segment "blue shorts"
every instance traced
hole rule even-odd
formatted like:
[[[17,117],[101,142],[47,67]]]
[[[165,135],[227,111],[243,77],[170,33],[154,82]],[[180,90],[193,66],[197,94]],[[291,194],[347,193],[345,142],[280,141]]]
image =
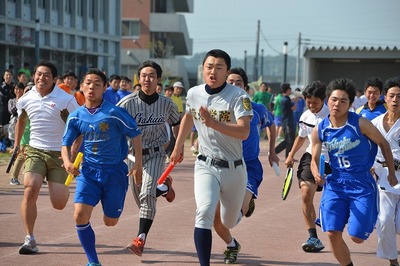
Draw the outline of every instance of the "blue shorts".
[[[355,176],[343,173],[338,176],[333,174],[328,176],[324,186],[324,191],[321,199],[320,208],[320,216],[322,229],[324,232],[329,231],[339,231],[343,232],[346,223],[348,227],[348,235],[366,240],[372,232],[376,223],[379,207],[377,185],[369,172],[364,174]]]
[[[74,199],[74,203],[83,203],[92,206],[96,206],[100,200],[103,208],[104,215],[111,218],[119,218],[123,210],[126,193],[129,185],[128,182],[128,166],[124,163],[110,167],[96,168],[83,163],[80,175],[76,179],[76,191]]]
[[[259,159],[257,157],[256,159],[247,161],[245,161],[246,165],[246,169],[248,177],[247,185],[246,189],[250,191],[253,195],[253,199],[258,197],[258,189],[263,179],[263,168],[261,163]]]
[[[282,116],[275,116],[275,117],[274,121],[276,126],[282,126]]]

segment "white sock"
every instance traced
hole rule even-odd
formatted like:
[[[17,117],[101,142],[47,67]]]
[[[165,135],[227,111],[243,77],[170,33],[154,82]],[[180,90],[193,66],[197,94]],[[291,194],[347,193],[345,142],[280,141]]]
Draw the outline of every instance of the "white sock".
[[[34,235],[27,235],[28,238],[32,240],[36,240],[35,239]]]
[[[143,240],[147,239],[146,238],[146,234],[145,233],[141,233],[138,237],[142,239]]]
[[[236,244],[233,237],[231,243],[228,244],[227,247],[235,247],[236,245]]]

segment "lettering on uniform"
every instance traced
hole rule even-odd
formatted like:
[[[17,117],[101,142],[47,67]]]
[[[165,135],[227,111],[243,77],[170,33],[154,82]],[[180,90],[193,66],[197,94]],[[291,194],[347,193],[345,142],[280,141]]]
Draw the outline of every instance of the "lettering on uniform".
[[[360,144],[361,140],[357,139],[354,141],[353,141],[349,138],[345,137],[341,140],[339,140],[336,138],[332,139],[330,142],[324,142],[325,146],[326,146],[328,151],[332,151],[337,149],[336,155],[342,154],[346,151],[350,150],[356,147]]]
[[[148,117],[144,117],[142,113],[137,113],[134,117],[138,126],[144,126],[155,125],[164,124],[165,122],[165,116],[163,115],[158,116],[158,117],[153,114],[152,114]]]

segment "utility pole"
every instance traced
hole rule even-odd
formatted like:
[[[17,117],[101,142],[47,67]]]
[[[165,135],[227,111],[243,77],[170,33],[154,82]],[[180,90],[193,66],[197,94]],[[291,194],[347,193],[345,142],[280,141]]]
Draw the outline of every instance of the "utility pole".
[[[244,53],[244,69],[247,74],[247,50],[245,50]]]
[[[295,84],[296,86],[299,85],[299,78],[300,72],[299,74],[300,68],[300,60],[301,44],[301,34],[299,31],[298,42],[298,51],[296,61],[296,67]]]
[[[257,23],[257,33],[256,50],[254,62],[254,69],[253,74],[254,78],[252,79],[257,80],[258,78],[258,67],[259,47],[260,29],[260,20],[258,20]]]
[[[264,49],[261,49],[261,67],[260,74],[262,78],[263,76],[264,61],[263,59],[264,57]]]

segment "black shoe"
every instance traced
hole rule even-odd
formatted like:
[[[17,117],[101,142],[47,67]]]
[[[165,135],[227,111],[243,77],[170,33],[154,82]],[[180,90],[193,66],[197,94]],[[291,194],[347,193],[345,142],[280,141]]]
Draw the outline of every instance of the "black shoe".
[[[255,203],[254,198],[251,198],[250,202],[249,203],[249,208],[245,215],[245,217],[249,218],[253,213],[255,209]]]
[[[237,261],[237,256],[240,251],[241,247],[239,243],[235,240],[237,239],[233,239],[235,243],[235,246],[233,247],[227,247],[227,248],[224,253],[225,258],[224,259],[224,263],[227,264],[235,264]]]

